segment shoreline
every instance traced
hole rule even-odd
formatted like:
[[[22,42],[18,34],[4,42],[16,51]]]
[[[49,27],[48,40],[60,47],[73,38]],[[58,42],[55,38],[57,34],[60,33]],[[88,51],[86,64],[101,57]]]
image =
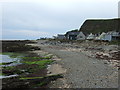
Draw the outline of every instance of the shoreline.
[[[52,56],[51,60],[55,61],[49,65],[48,64],[46,70],[46,74],[47,76],[51,75],[55,76],[58,75],[55,80],[51,80],[48,85],[47,88],[99,88],[97,87],[104,88],[116,88],[117,84],[116,82],[118,78],[117,74],[119,69],[119,65],[118,65],[119,57],[115,57],[117,56],[117,47],[114,45],[110,45],[105,42],[102,43],[102,44],[94,42],[85,42],[75,43],[55,41],[42,40],[38,40],[37,43],[31,43],[33,44],[28,43],[27,46],[31,45],[31,46],[40,48],[40,50],[36,50],[32,49],[31,53],[32,52],[38,55],[38,56],[42,56],[46,55],[48,58],[48,56]],[[95,73],[96,74],[94,78],[92,77],[88,78],[86,83],[86,78],[83,77],[85,73],[87,73],[89,71],[93,73],[90,73],[90,76]],[[112,60],[110,62],[109,59],[118,59],[117,61]],[[89,82],[92,82],[95,81],[95,85],[93,85]],[[102,77],[100,76],[99,75],[98,73],[99,73],[104,76]],[[109,81],[110,77],[114,81]],[[103,71],[99,70],[96,69],[103,69]],[[95,70],[97,72],[92,72]],[[79,79],[75,79],[78,77],[79,77]],[[83,81],[80,79],[83,78]],[[98,78],[98,84],[97,81],[96,81]],[[81,59],[85,59],[85,61],[83,60]],[[112,74],[110,75],[110,73],[114,73]],[[59,75],[62,75],[62,77],[60,76]],[[107,79],[103,78],[106,77]],[[115,81],[114,82],[114,83],[111,82]],[[83,69],[86,68],[85,70]],[[80,63],[80,67],[79,65]],[[99,76],[99,78],[97,77]],[[88,66],[85,66],[86,65]],[[82,72],[79,72],[80,71]],[[100,71],[102,72],[99,72]],[[79,81],[80,80],[82,81]]]
[[[23,64],[15,66],[14,68],[13,66],[13,69],[8,69],[10,68],[10,67],[3,68],[2,74],[3,73],[9,74],[12,75],[9,73],[19,73],[18,76],[5,79],[6,78],[2,79],[2,85],[3,89],[14,87],[12,88],[23,88],[27,87],[28,88],[33,89],[34,87],[43,88],[48,88],[47,86],[50,81],[55,80],[62,77],[60,74],[52,75],[47,75],[47,65],[51,64],[53,62],[52,57],[41,53],[41,54],[38,55],[38,54],[33,51],[39,50],[40,51],[42,50],[38,49],[41,47],[35,47],[27,45],[27,43],[23,41],[21,42],[24,43],[22,49],[24,49],[24,47],[29,46],[30,49],[27,49],[28,51],[27,52],[28,55],[26,56],[25,54],[25,58],[23,55],[24,60],[22,60],[22,62]],[[8,52],[12,50],[10,47],[10,49],[6,48],[7,49],[3,48],[5,53],[5,50],[8,50]],[[16,48],[17,51],[13,50],[13,52],[19,52],[19,47]],[[13,42],[17,45],[15,40],[14,42],[13,40],[12,44],[14,49],[15,45],[14,46]],[[21,46],[22,44],[20,42],[21,41],[17,41],[17,43],[20,43]],[[39,65],[45,65],[43,66],[45,67],[41,66],[41,68],[38,67],[40,67]],[[10,82],[14,82],[13,83],[9,85]],[[32,79],[27,79],[27,77],[30,78]],[[21,79],[22,81],[24,83],[21,83]],[[29,62],[29,58],[31,60]],[[5,45],[8,47],[10,46]],[[41,61],[38,61],[39,59]],[[34,72],[32,71],[33,69],[34,71]],[[38,78],[41,77],[41,79]],[[34,84],[31,83],[35,82],[34,83]],[[8,43],[7,40],[6,42]],[[29,51],[30,50],[31,48],[31,51]],[[32,57],[30,58],[27,57]],[[31,64],[34,63],[36,64]],[[28,69],[31,68],[30,70]],[[20,53],[22,53],[21,51]],[[31,58],[32,58],[33,58],[32,60]],[[26,71],[27,69],[27,73]],[[27,74],[28,72],[28,76]],[[17,80],[17,82],[15,81]],[[16,84],[14,83],[16,82]],[[32,86],[30,86],[31,84]],[[33,88],[31,87],[33,86]],[[38,60],[37,59],[38,57]],[[27,83],[28,82],[30,83]],[[40,83],[37,83],[38,82]],[[25,84],[26,83],[28,84]],[[14,85],[15,84],[15,87]],[[9,70],[6,69],[9,68],[7,69]]]

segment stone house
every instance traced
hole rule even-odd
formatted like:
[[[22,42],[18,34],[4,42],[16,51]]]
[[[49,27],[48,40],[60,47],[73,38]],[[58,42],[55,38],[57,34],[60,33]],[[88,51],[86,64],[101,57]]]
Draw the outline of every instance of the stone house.
[[[77,40],[77,35],[80,33],[77,31],[71,31],[67,32],[65,36],[66,36],[66,39],[71,40]]]

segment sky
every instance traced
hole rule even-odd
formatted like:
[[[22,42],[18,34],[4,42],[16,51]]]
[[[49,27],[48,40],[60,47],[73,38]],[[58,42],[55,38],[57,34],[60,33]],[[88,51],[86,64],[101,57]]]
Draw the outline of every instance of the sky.
[[[118,4],[119,0],[0,0],[0,27],[2,34],[2,39],[13,39],[11,40],[26,39],[33,40],[38,39],[42,37],[51,37],[58,34],[63,34],[70,30],[79,29],[86,19],[108,19],[117,18],[118,16]]]

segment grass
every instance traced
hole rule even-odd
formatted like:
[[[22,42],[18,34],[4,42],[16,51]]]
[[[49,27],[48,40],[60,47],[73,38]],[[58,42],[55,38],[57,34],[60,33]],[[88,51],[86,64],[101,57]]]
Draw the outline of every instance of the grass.
[[[54,61],[50,60],[42,60],[40,61],[23,61],[23,63],[28,64],[37,64],[42,65],[49,64]]]
[[[0,65],[7,65],[12,63],[14,62],[9,62],[5,63],[0,63]]]
[[[6,75],[5,74],[4,75],[1,71],[0,74],[0,76]]]
[[[23,78],[18,78],[21,80],[27,80],[40,79],[44,79],[46,77],[25,77]],[[39,82],[41,82],[37,84],[37,82],[35,86],[34,84],[34,87],[38,86],[37,87],[46,85],[46,84],[49,82],[45,81],[40,80]]]
[[[23,77],[25,78],[20,78],[20,80],[28,80],[31,79],[29,80],[34,79],[41,79],[45,77]]]
[[[38,86],[43,86],[47,84],[47,82],[42,82],[39,84],[36,85]]]
[[[27,64],[31,64],[29,65],[34,64],[38,64],[40,68],[42,68],[46,67],[47,64],[50,64],[54,61],[50,60],[41,60],[39,61],[24,61],[21,63]]]
[[[9,55],[11,59],[12,58],[17,58],[26,54],[17,53],[7,52],[2,52],[4,53],[0,53],[4,55]]]
[[[23,60],[36,60],[47,59],[51,59],[53,57],[50,56],[46,56],[48,57],[22,57]]]
[[[52,58],[47,56],[48,57],[39,57],[32,54],[33,56],[32,58],[31,53],[29,58],[29,55],[26,56],[28,57],[22,56],[24,57],[20,57],[21,59],[20,63],[23,63],[23,69],[22,66],[16,67],[18,66],[11,66],[3,67],[4,73],[9,75],[9,74],[13,73],[18,74],[22,74],[26,72],[31,73],[37,72],[39,70],[46,68],[47,65],[53,62],[52,60],[48,60],[48,59]],[[6,65],[17,62],[18,61],[14,61],[12,62],[4,63],[0,63],[0,65]],[[15,53],[3,53],[7,55],[10,54],[8,55],[12,55]],[[16,54],[16,56],[18,55],[20,54]],[[44,60],[42,60],[43,58]],[[46,58],[47,60],[45,60]],[[25,71],[22,71],[23,70]]]
[[[11,70],[16,66],[9,66],[5,67],[1,67],[7,70]]]
[[[6,74],[2,73],[0,73],[0,76],[6,76]]]
[[[46,71],[48,70],[44,69],[48,66],[47,65],[52,63],[54,61],[50,59],[53,57],[49,55],[47,55],[40,57],[36,54],[30,53],[26,51],[40,50],[40,48],[28,46],[24,44],[26,44],[26,42],[23,43],[18,41],[19,42],[7,42],[3,43],[3,52],[5,53],[0,53],[4,55],[8,55],[12,58],[20,58],[20,63],[22,64],[15,66],[6,66],[8,67],[3,66],[2,69],[3,73],[1,74],[0,72],[0,76],[1,75],[5,74],[6,76],[9,75],[17,74],[20,75],[16,78],[5,78],[4,81],[5,85],[4,83],[3,88],[14,87],[12,88],[17,87],[24,87],[24,84],[26,88],[27,85],[24,83],[28,83],[29,81],[28,87],[30,87],[38,85],[38,87],[41,86],[39,87],[46,85],[44,84],[48,84],[51,80],[54,80],[60,77],[58,76],[46,76]],[[6,64],[8,63],[0,63],[1,65]],[[33,80],[34,78],[35,80],[35,81]],[[22,81],[23,80],[25,81]],[[14,83],[11,83],[12,82]]]
[[[23,80],[27,82],[32,82],[32,85],[31,87],[36,88],[38,88],[46,85],[52,81],[54,81],[59,78],[63,78],[62,74],[59,74],[55,75],[51,75],[40,77],[22,77],[18,79]],[[34,81],[34,80],[35,80],[36,81]],[[33,83],[34,82],[34,85]]]
[[[58,75],[50,75],[42,77],[23,77],[19,79],[22,80],[26,80],[31,79],[29,80],[34,79],[39,79],[52,77],[62,77],[62,75],[60,74],[56,74]]]

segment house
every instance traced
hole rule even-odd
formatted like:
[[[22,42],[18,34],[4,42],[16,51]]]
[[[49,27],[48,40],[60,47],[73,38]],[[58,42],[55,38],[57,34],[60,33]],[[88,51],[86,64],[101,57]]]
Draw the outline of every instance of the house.
[[[77,40],[77,35],[80,33],[77,31],[71,31],[67,32],[65,36],[66,36],[66,39],[71,40]]]
[[[90,33],[87,38],[88,40],[92,40],[95,39],[95,35],[91,33]]]
[[[85,40],[86,38],[86,36],[82,33],[84,32],[79,32],[79,34],[77,36],[77,40]]]
[[[58,34],[57,37],[57,39],[65,39],[65,35],[61,34]]]
[[[105,37],[106,33],[104,32],[103,31],[101,35],[100,33],[100,35],[95,37],[95,40],[103,40]]]
[[[102,40],[109,41],[116,40],[120,40],[120,32],[112,31],[105,33],[103,32],[100,36],[95,39],[97,40]]]
[[[120,40],[120,32],[112,31],[108,32],[105,36],[105,40],[111,41],[114,40]]]
[[[53,39],[57,39],[57,36],[53,36]]]

